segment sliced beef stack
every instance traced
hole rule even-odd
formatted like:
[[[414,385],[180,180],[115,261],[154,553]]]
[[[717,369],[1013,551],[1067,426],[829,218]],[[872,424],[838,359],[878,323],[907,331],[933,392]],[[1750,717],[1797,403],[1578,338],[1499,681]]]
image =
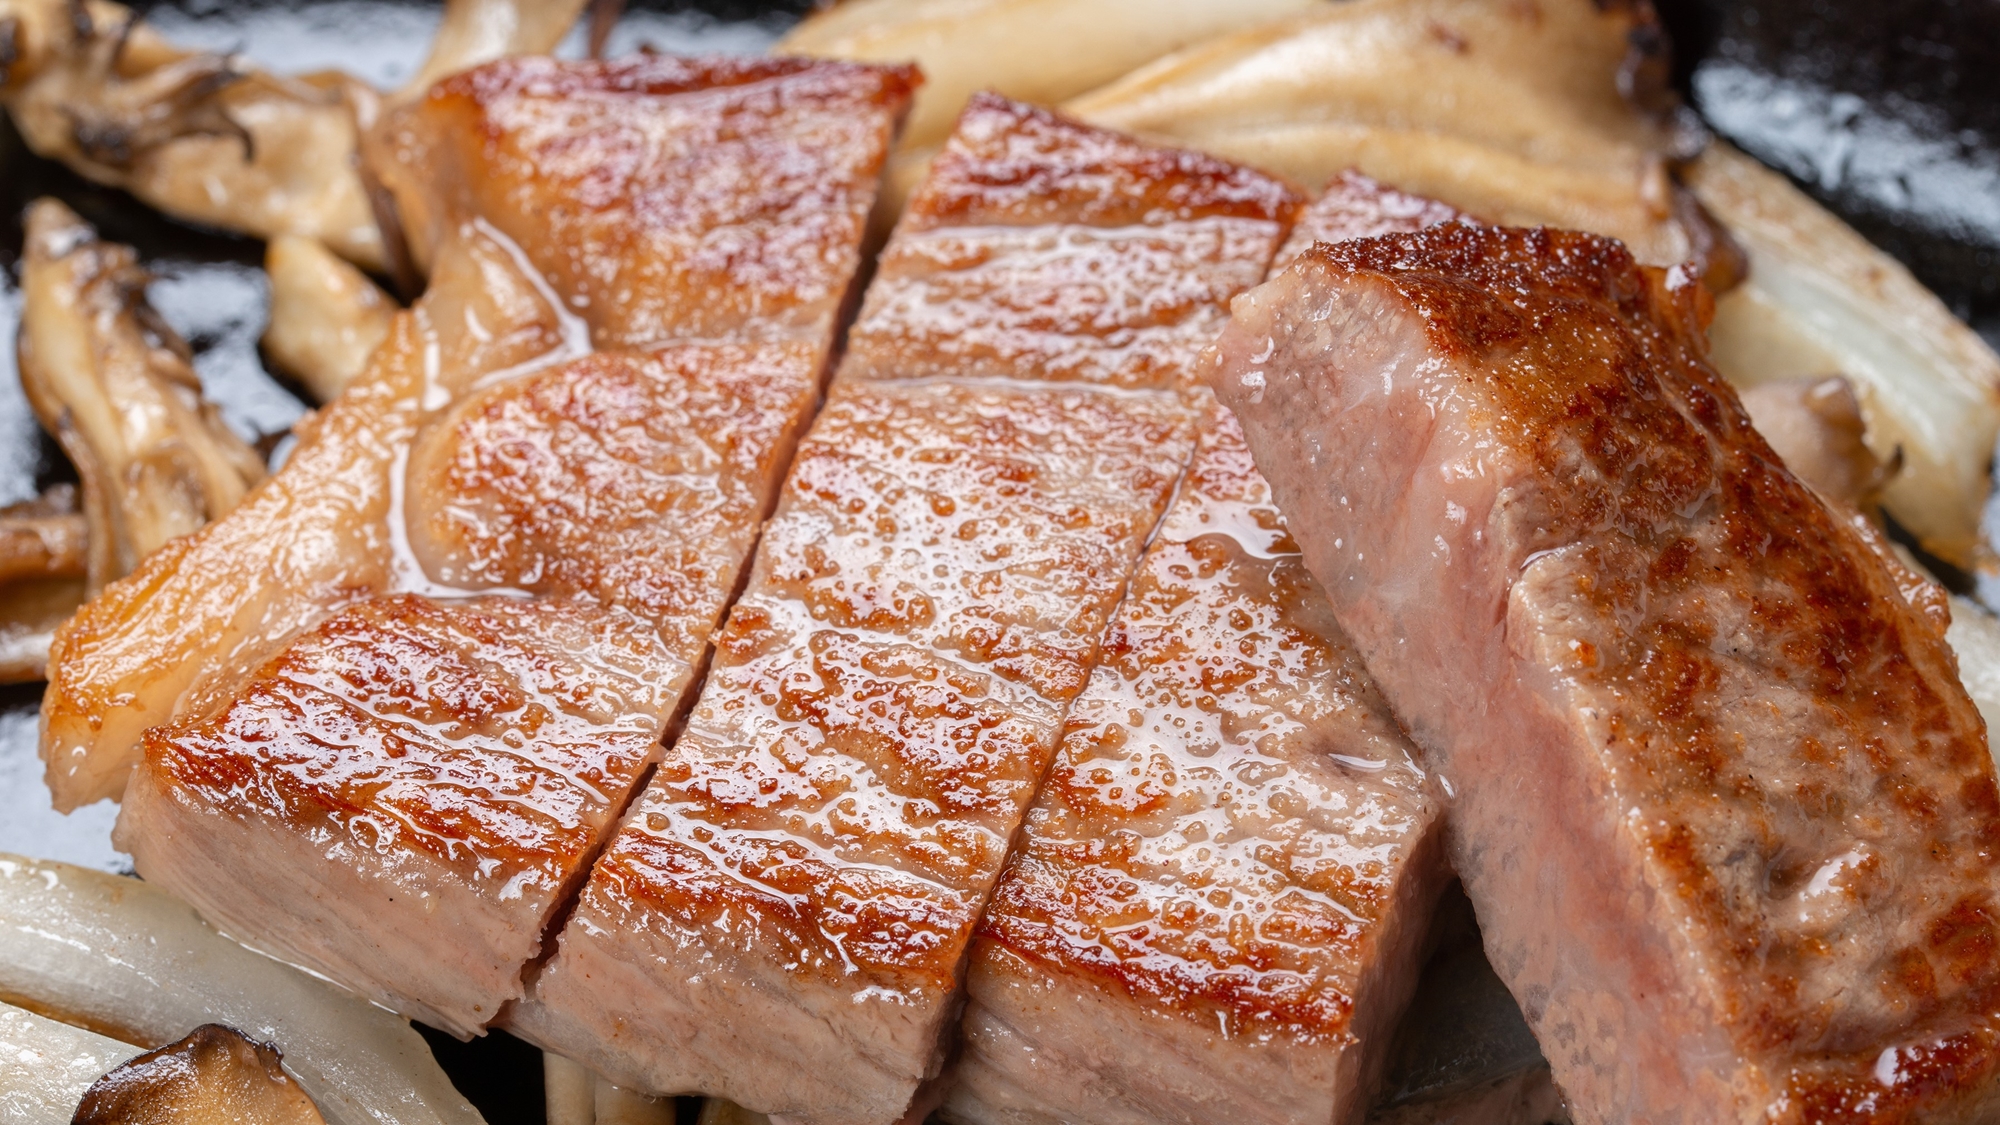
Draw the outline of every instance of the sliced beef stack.
[[[758,1110],[826,1124],[892,1122],[943,1063],[969,940],[1135,563],[1165,509],[1192,445],[1195,419],[1181,391],[1235,294],[1260,279],[1297,202],[1282,184],[1219,160],[1148,146],[989,96],[973,101],[890,242],[826,406],[802,444],[748,585],[719,640],[713,671],[686,728],[602,858],[515,1028],[625,1084],[653,1091],[716,1093]]]
[[[1237,305],[1216,376],[1343,627],[1452,794],[1452,856],[1477,908],[1492,961],[1522,1005],[1580,1122],[1990,1121],[2000,1096],[2000,804],[1982,721],[1959,683],[1937,591],[1899,566],[1866,525],[1828,508],[1773,455],[1706,357],[1707,292],[1684,271],[1640,269],[1620,245],[1587,235],[1444,224],[1422,232],[1317,247]]]
[[[469,1036],[517,995],[554,912],[575,892],[695,680],[709,639],[738,583],[796,434],[808,421],[852,279],[882,160],[915,78],[909,71],[795,61],[638,59],[615,63],[500,62],[450,79],[382,123],[370,141],[370,162],[392,194],[431,283],[353,388],[306,427],[286,467],[226,518],[165,549],[79,614],[55,646],[44,746],[58,797],[68,805],[126,789],[117,836],[145,877],[176,891],[228,932],[434,1025]]]
[[[1438,796],[1301,560],[1232,416],[1204,395],[1199,445],[1173,508],[1145,555],[1110,631],[1104,659],[1072,711],[1067,734],[980,930],[971,959],[963,1051],[945,1113],[962,1122],[1357,1122],[1366,1110],[1393,1026],[1415,985],[1432,906],[1445,881]],[[1455,216],[1451,209],[1347,175],[1300,215],[1281,261],[1319,240],[1411,230]]]

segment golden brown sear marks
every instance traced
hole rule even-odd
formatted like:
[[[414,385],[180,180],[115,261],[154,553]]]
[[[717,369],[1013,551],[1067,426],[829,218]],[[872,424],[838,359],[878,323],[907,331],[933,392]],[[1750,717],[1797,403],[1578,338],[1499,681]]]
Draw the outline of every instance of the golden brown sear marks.
[[[974,388],[847,384],[823,414],[817,438],[804,446],[754,579],[720,638],[712,683],[641,807],[632,835],[666,812],[665,838],[709,854],[719,868],[748,837],[771,832],[804,851],[796,867],[846,859],[893,871],[911,918],[950,918],[954,942],[901,941],[897,908],[869,927],[808,918],[791,971],[841,978],[854,966],[916,976],[939,1003],[952,989],[964,937],[1042,771],[1067,702],[1080,690],[1129,563],[1156,522],[1186,446],[1186,417],[1168,400],[1129,405],[1094,393],[1018,395]],[[735,871],[736,908],[786,924],[786,895],[759,890],[752,870]],[[670,900],[681,888],[663,882],[655,893]]]
[[[475,1035],[524,987],[520,978],[689,694],[711,633],[739,582],[793,442],[814,407],[882,159],[914,78],[908,70],[793,61],[642,58],[615,64],[512,60],[456,76],[385,119],[369,148],[432,277],[428,291],[396,320],[364,373],[303,432],[288,464],[229,518],[175,544],[83,612],[58,643],[45,753],[82,790],[118,792],[145,742],[119,830],[141,870],[247,941],[456,1034]]]
[[[747,591],[732,611],[699,704],[605,855],[563,937],[561,956],[539,982],[540,1018],[575,1021],[566,1033],[530,1025],[536,1036],[601,1052],[589,1062],[642,1089],[701,1089],[833,1121],[891,1121],[934,1065],[971,930],[1089,666],[1132,561],[1163,510],[1189,443],[1189,420],[1177,397],[947,383],[841,382],[800,450]],[[743,1030],[724,1039],[705,1034],[716,1021]]]
[[[822,353],[807,344],[677,345],[646,353],[602,353],[546,368],[468,395],[418,439],[410,459],[409,491],[425,499],[411,519],[410,542],[415,557],[443,584],[474,589],[515,588],[542,594],[588,594],[601,604],[622,606],[659,625],[671,652],[686,663],[697,661],[736,584],[792,441],[817,395]]]
[[[1032,368],[1039,378],[1138,387],[1171,387],[1188,383],[1191,363],[1219,330],[1230,297],[1261,280],[1271,241],[1281,236],[1298,201],[1281,183],[1227,162],[1077,126],[1049,113],[985,94],[972,101],[885,251],[849,343],[848,371],[864,377],[1011,376]]]
[[[747,589],[718,638],[714,667],[684,732],[610,844],[516,1027],[622,1083],[657,1092],[699,1092],[826,1125],[894,1121],[940,1065],[971,930],[1097,652],[1103,630],[1191,448],[1194,417],[1178,389],[1230,296],[1262,275],[1296,201],[1281,184],[1207,158],[1166,152],[995,98],[978,99],[888,248],[826,407],[801,445]],[[971,345],[972,327],[992,324],[1004,346]]]
[[[642,618],[584,601],[492,597],[456,602],[393,594],[355,604],[307,631],[247,680],[219,711],[151,730],[119,833],[141,870],[171,872],[173,885],[227,931],[309,958],[381,1001],[463,1035],[472,1034],[521,988],[518,969],[539,948],[542,928],[655,753],[663,719],[692,674]],[[249,892],[186,877],[226,845],[251,850],[275,885]],[[451,958],[418,971],[435,950],[423,916],[435,912],[454,939]],[[260,917],[263,907],[282,907],[287,917]]]
[[[1173,506],[1149,546],[1106,638],[1104,658],[1072,710],[1052,767],[978,931],[968,973],[969,1006],[946,1110],[957,1121],[1346,1121],[1367,1110],[1393,1025],[1412,990],[1441,873],[1441,811],[1431,783],[1303,563],[1232,415],[1203,393],[1200,439]],[[1347,172],[1299,214],[1275,268],[1318,242],[1413,230],[1457,217],[1451,209]]]
[[[1062,115],[984,92],[969,99],[952,135],[907,206],[899,234],[954,227],[1039,226],[1145,227],[1212,217],[1288,224],[1300,201],[1292,188],[1267,174],[1196,151],[1158,146],[1122,133],[1086,126]]]
[[[1216,384],[1239,414],[1316,573],[1431,765],[1455,785],[1456,863],[1476,904],[1495,966],[1520,998],[1581,1121],[1664,1120],[1694,1100],[1723,1120],[1982,1121],[2000,1101],[1993,1024],[2000,1007],[2000,928],[1993,899],[2000,810],[1982,722],[1958,682],[1935,592],[1785,470],[1706,359],[1707,292],[1683,271],[1642,270],[1618,244],[1590,236],[1445,224],[1416,234],[1314,247],[1288,272],[1239,303]]]
[[[216,715],[188,719],[148,732],[150,775],[179,794],[231,809],[359,835],[378,851],[394,843],[426,852],[470,878],[495,878],[546,895],[561,881],[606,818],[607,795],[627,784],[651,755],[662,698],[686,673],[632,615],[575,602],[490,597],[454,603],[395,594],[350,606],[299,637]]]
[[[422,101],[372,135],[364,148],[395,198],[420,260],[463,220],[478,216],[512,239],[590,327],[599,348],[643,348],[671,339],[800,340],[830,344],[834,316],[859,266],[861,237],[893,128],[919,79],[913,68],[853,65],[792,58],[724,57],[645,56],[580,64],[529,58],[478,68],[439,82]]]
[[[1105,657],[1069,717],[1066,735],[979,931],[969,974],[965,1044],[948,1104],[955,1120],[1205,1120],[1221,1115],[1270,1122],[1348,1120],[1365,1110],[1391,1027],[1415,982],[1431,906],[1443,880],[1440,807],[1409,745],[1302,563],[1231,415],[1211,401],[1199,445],[1172,511],[1144,557],[1105,642]],[[1077,1006],[1052,999],[1081,992],[1090,1000]]]

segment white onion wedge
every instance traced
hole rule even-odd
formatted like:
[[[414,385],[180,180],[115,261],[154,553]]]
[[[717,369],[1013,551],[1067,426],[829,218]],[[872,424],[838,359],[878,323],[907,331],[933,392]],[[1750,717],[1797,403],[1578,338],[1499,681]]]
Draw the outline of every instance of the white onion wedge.
[[[970,94],[987,88],[1029,103],[1052,104],[1105,83],[1148,61],[1213,36],[1300,11],[1326,6],[1325,0],[850,0],[807,18],[776,45],[773,52],[862,61],[918,62],[926,76],[904,129],[904,146],[915,148],[942,142]]]
[[[136,1047],[0,1002],[0,1120],[12,1125],[68,1125],[83,1093],[104,1073],[142,1052]]]
[[[2000,425],[2000,359],[1907,270],[1784,179],[1751,158],[1718,141],[1685,171],[1686,184],[1749,254],[1749,279],[1719,300],[1711,337],[1717,366],[1737,386],[1751,386],[1777,379],[1840,373],[1858,389],[1870,447],[1884,461],[1902,449],[1903,469],[1882,494],[1884,505],[1932,554],[1962,567],[1974,566],[1979,554],[1979,520],[1991,483],[1989,466]]]
[[[480,1125],[482,1119],[438,1067],[423,1039],[402,1018],[290,967],[247,950],[210,929],[186,904],[143,882],[53,862],[0,854],[0,999],[153,1047],[172,1042],[202,1023],[218,1022],[279,1046],[291,1071],[332,1125]]]

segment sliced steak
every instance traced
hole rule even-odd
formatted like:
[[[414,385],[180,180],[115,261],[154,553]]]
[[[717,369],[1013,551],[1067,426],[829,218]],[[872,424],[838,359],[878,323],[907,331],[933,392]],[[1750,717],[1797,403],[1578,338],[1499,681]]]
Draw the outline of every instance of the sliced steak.
[[[458,1035],[475,1034],[524,989],[522,970],[590,867],[691,691],[820,387],[884,155],[914,79],[907,71],[797,61],[640,59],[614,63],[500,62],[453,77],[384,119],[367,146],[432,279],[354,385],[307,429],[283,470],[228,517],[172,547],[82,611],[58,644],[43,743],[55,772],[84,761],[106,783],[145,734],[117,833],[142,875],[180,894],[237,937]]]
[[[1260,277],[1297,202],[1282,185],[1218,160],[1159,150],[989,96],[973,102],[891,241],[826,407],[803,442],[746,591],[719,640],[713,669],[690,721],[598,864],[558,949],[511,1026],[627,1085],[658,1093],[702,1092],[792,1119],[837,1125],[894,1122],[941,1065],[972,930],[1098,651],[1102,631],[1191,451],[1194,417],[1179,390],[1230,295]]]
[[[1273,275],[1291,263],[1317,242],[1337,242],[1399,232],[1411,232],[1465,217],[1456,209],[1432,199],[1399,191],[1352,170],[1332,178],[1312,204],[1302,210],[1271,268]]]
[[[1498,971],[1522,1005],[1580,1122],[1974,1121],[2000,1111],[2000,915],[1992,898],[2000,855],[2000,807],[1982,722],[1958,681],[1936,590],[1898,567],[1862,526],[1839,518],[1781,465],[1706,359],[1707,292],[1683,271],[1642,270],[1619,244],[1587,235],[1445,224],[1420,233],[1316,247],[1236,306],[1213,382],[1238,415],[1334,611],[1451,796],[1451,847]]]
[[[1191,469],[1116,618],[1103,661],[1075,706],[1052,769],[981,927],[969,970],[965,1041],[945,1115],[964,1122],[1358,1122],[1366,1110],[1395,1021],[1415,985],[1431,907],[1444,883],[1439,798],[1293,547],[1231,415],[1212,406]]]
[[[1443,881],[1438,798],[1303,564],[1232,417],[1207,396],[1198,449],[1169,516],[1144,557],[1001,883],[979,931],[968,973],[969,1006],[945,1115],[962,1122],[1355,1122],[1366,1109],[1394,1022],[1413,988],[1432,903]],[[1456,216],[1453,210],[1348,173],[1301,213],[1278,261],[1288,261],[1316,241],[1415,229]]]

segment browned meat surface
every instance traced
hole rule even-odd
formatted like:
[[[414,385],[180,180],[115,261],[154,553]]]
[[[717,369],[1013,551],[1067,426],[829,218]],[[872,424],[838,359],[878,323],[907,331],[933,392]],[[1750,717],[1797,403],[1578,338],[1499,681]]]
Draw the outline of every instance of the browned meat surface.
[[[1067,734],[984,921],[971,960],[965,1039],[945,1115],[965,1122],[1358,1122],[1366,1109],[1394,1022],[1415,983],[1430,908],[1444,881],[1438,797],[1295,551],[1229,413],[1213,406],[1179,498],[1141,564],[1106,642],[1106,658],[1071,712]]]
[[[1196,454],[1164,526],[1149,547],[1107,639],[1105,658],[1072,711],[1068,731],[979,932],[968,973],[969,1008],[945,1114],[962,1122],[1356,1121],[1366,1109],[1393,1022],[1410,994],[1442,865],[1438,799],[1303,564],[1231,415],[1202,394],[1205,416]],[[1454,217],[1452,210],[1349,173],[1300,214],[1280,262],[1318,241],[1412,229]]]
[[[1522,1005],[1580,1122],[1987,1121],[2000,1107],[2000,938],[1993,895],[2000,846],[2000,806],[1981,719],[1959,684],[1935,590],[1906,573],[1781,466],[1705,356],[1706,292],[1682,273],[1640,269],[1618,244],[1585,235],[1444,225],[1419,233],[1319,247],[1236,306],[1213,381],[1238,415],[1335,613],[1451,795],[1451,845],[1497,969]]]
[[[1259,278],[1296,203],[1282,185],[1209,158],[1164,152],[991,97],[973,103],[891,242],[829,400],[800,449],[747,588],[719,639],[713,670],[685,730],[605,852],[515,1028],[627,1085],[655,1092],[702,1092],[803,1122],[886,1123],[902,1117],[921,1081],[937,1074],[973,926],[1098,650],[1102,632],[1190,451],[1194,419],[1177,388],[1194,363],[1196,324],[1216,325],[1230,292]],[[1129,278],[1173,280],[1182,261],[1206,295],[1148,307]],[[982,320],[1001,326],[977,350],[951,326]],[[917,252],[952,242],[948,258]]]
[[[1221,328],[1231,296],[1262,280],[1271,255],[1272,221],[1293,207],[1288,189],[1266,175],[1195,153],[1152,146],[1113,132],[1077,128],[1057,118],[1002,114],[991,97],[975,100],[951,141],[956,158],[936,162],[881,258],[842,370],[849,377],[1032,377],[1138,388],[1191,384],[1194,363]]]
[[[392,594],[358,602],[291,640],[282,653],[246,678],[220,710],[148,732],[146,760],[128,790],[119,832],[149,880],[167,884],[225,932],[310,957],[312,967],[399,1011],[466,1035],[477,1031],[519,987],[520,970],[541,946],[543,921],[560,902],[655,752],[662,721],[691,672],[641,619],[582,601],[487,598],[447,601]]]
[[[226,519],[170,546],[83,611],[56,642],[43,738],[53,780],[65,804],[119,792],[144,737],[118,830],[140,873],[186,897],[233,934],[454,1033],[473,1035],[524,989],[520,972],[615,823],[691,686],[816,396],[885,152],[913,79],[906,71],[789,61],[641,59],[599,65],[512,60],[453,77],[383,121],[369,148],[431,272],[431,283],[350,389],[306,428],[286,467]]]
[[[1273,262],[1272,274],[1288,265],[1317,242],[1336,242],[1397,232],[1414,231],[1463,217],[1459,211],[1438,201],[1396,190],[1355,171],[1346,171],[1330,180],[1316,200],[1301,211],[1288,239]]]

